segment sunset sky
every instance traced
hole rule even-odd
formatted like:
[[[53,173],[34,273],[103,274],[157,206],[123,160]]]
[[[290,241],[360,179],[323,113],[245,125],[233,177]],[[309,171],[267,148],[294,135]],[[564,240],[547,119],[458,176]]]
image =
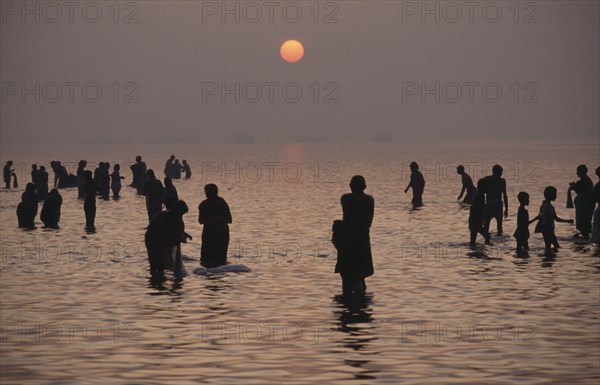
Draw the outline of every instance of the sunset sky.
[[[331,140],[370,140],[386,132],[395,140],[423,140],[433,137],[458,141],[533,138],[599,139],[599,3],[595,1],[555,1],[521,2],[515,10],[513,2],[480,2],[473,8],[451,9],[443,2],[429,2],[434,14],[420,9],[422,2],[382,1],[294,2],[276,2],[272,9],[247,7],[248,2],[229,3],[234,13],[223,12],[221,2],[181,1],[122,2],[118,11],[110,8],[112,2],[97,2],[101,16],[83,2],[70,11],[41,8],[23,16],[20,2],[3,2],[0,41],[2,91],[1,140],[3,144],[44,143],[142,143],[160,140],[175,142],[226,142],[239,132],[254,135],[257,141],[292,141],[299,136],[327,137]],[[280,45],[291,38],[301,41],[306,55],[298,63],[287,63],[280,57]],[[103,93],[96,103],[92,101],[98,89]]]

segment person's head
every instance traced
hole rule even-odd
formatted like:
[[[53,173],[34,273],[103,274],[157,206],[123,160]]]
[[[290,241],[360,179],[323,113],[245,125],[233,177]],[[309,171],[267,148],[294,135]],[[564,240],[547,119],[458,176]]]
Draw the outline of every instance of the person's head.
[[[34,193],[35,191],[35,184],[31,183],[27,183],[25,190],[26,193]]]
[[[498,166],[497,164],[492,167],[492,175],[497,177],[501,177],[503,172],[503,168],[499,165]]]
[[[175,155],[171,155],[169,159],[172,161],[175,159]]]
[[[109,162],[105,162],[104,165],[104,167],[107,171],[110,167],[110,163]]]
[[[457,173],[461,175],[464,174],[465,170],[463,165],[459,165],[457,168]]]
[[[31,168],[33,169],[31,170],[37,170],[38,168],[37,164],[33,163],[35,164],[32,164]]]
[[[164,183],[165,187],[170,186],[172,186],[173,185],[172,180],[170,177],[165,177],[164,179]]]
[[[13,165],[13,161],[12,160],[8,160],[10,161],[7,161],[6,165],[11,166]]]
[[[50,164],[51,168],[54,169],[56,165],[56,161],[51,161]]]
[[[180,164],[178,159],[175,159],[174,164]]]
[[[412,163],[411,161],[410,167],[411,171],[414,171],[412,172],[419,170],[419,166],[417,162],[413,161]]]
[[[146,172],[146,179],[151,180],[156,180],[155,174],[153,170],[152,169],[148,169]]]
[[[549,186],[544,189],[544,193],[543,194],[545,199],[549,201],[553,201],[556,200],[557,196],[557,189],[553,186]]]
[[[138,163],[142,161],[142,158],[139,154],[138,157],[137,155],[135,159],[137,163],[138,161]]]
[[[185,201],[181,200],[176,201],[170,211],[174,213],[179,216],[183,216],[185,214],[189,211],[189,209]]]
[[[56,166],[61,166],[62,165],[61,161],[57,161],[55,162]]]
[[[525,192],[519,192],[517,197],[520,204],[523,205],[529,205],[529,194]]]
[[[357,175],[353,176],[350,182],[350,188],[353,193],[362,193],[366,188],[366,182],[364,177],[360,175]]]
[[[106,164],[102,161],[100,161],[98,165],[98,168],[102,169],[103,167],[104,169],[104,164]]]
[[[119,164],[115,164],[113,168],[114,170],[118,171],[120,170],[120,166]]]
[[[481,193],[485,193],[487,189],[487,180],[484,178],[482,178],[478,180],[477,185],[477,190]]]
[[[600,178],[600,167],[596,168],[595,172],[598,177]]]
[[[58,196],[60,195],[58,190],[55,188],[53,189],[49,192],[49,196],[54,197]]]
[[[182,164],[185,165],[187,165],[187,160],[183,159],[185,160],[182,160]]]
[[[88,170],[86,170],[84,176],[85,174],[85,180],[89,182],[92,182],[93,180],[93,175],[92,171]]]
[[[218,196],[218,188],[216,184],[209,184],[205,185],[204,189],[206,197],[209,198]]]
[[[83,160],[80,160],[78,166],[84,168],[82,167],[86,167],[87,165],[87,161]]]
[[[579,165],[576,170],[576,173],[578,177],[582,177],[586,175],[587,175],[588,170],[587,166],[582,164],[583,165]]]
[[[46,169],[45,166],[41,165],[39,169],[41,170],[39,171],[45,172]]]

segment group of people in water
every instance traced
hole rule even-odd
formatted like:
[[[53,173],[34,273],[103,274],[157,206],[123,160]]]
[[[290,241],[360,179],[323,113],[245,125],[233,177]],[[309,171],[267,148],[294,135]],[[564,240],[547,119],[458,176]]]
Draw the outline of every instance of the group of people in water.
[[[145,240],[152,277],[163,278],[165,269],[173,269],[177,273],[182,271],[181,244],[192,238],[185,230],[183,216],[190,210],[185,202],[180,200],[172,179],[180,179],[182,171],[187,179],[192,175],[186,160],[182,164],[172,155],[165,164],[163,184],[146,165],[141,156],[136,156],[136,161],[130,168],[134,179],[129,186],[145,197],[149,224],[145,236]],[[111,174],[109,162],[100,162],[94,172],[86,169],[88,162],[81,160],[76,175],[69,174],[59,161],[50,162],[55,174],[54,187],[48,194],[48,174],[43,166],[32,165],[32,183],[27,184],[17,211],[19,227],[33,229],[39,201],[44,201],[41,218],[47,228],[58,228],[62,198],[57,188],[78,187],[78,198],[83,199],[87,230],[94,230],[97,198],[109,200],[109,191],[112,190],[114,198],[118,198],[121,187],[120,165],[115,164]],[[594,185],[584,164],[577,167],[578,180],[569,184],[567,207],[575,207],[575,221],[559,218],[552,203],[557,199],[557,189],[550,185],[543,190],[544,199],[538,215],[530,220],[527,208],[530,202],[528,192],[518,192],[517,228],[514,232],[517,255],[526,255],[529,248],[528,240],[530,236],[529,225],[537,221],[535,232],[542,234],[546,253],[556,252],[559,246],[555,233],[555,222],[575,223],[578,231],[577,238],[591,239],[600,246],[600,181]],[[335,271],[341,275],[343,294],[361,295],[366,291],[365,278],[374,273],[370,242],[370,229],[374,214],[374,198],[365,194],[366,182],[364,176],[356,175],[350,180],[350,193],[341,196],[343,219],[334,221],[332,241],[338,253]],[[476,186],[461,164],[457,169],[462,185],[458,200],[469,207],[468,227],[470,234],[470,245],[475,247],[478,234],[483,236],[486,244],[491,244],[490,224],[492,219],[496,220],[497,235],[503,235],[503,219],[508,217],[508,196],[502,167],[496,164],[492,169],[492,174],[479,179]],[[229,226],[232,222],[231,211],[226,201],[218,195],[218,186],[208,183],[204,188],[206,199],[199,204],[198,222],[203,225],[201,251],[201,265],[208,268],[226,265],[229,240]],[[423,207],[425,180],[416,162],[412,162],[410,182],[404,191],[413,190],[412,207]],[[4,167],[5,185],[9,188],[14,171],[10,160]],[[600,179],[600,166],[594,171]],[[577,195],[571,200],[571,192]]]

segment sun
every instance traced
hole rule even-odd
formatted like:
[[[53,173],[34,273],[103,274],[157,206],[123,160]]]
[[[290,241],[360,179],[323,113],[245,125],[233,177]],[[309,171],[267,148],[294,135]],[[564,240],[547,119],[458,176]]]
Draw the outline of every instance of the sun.
[[[287,62],[292,63],[298,62],[303,58],[304,54],[304,46],[299,41],[295,40],[288,40],[281,45],[280,52],[281,57]]]

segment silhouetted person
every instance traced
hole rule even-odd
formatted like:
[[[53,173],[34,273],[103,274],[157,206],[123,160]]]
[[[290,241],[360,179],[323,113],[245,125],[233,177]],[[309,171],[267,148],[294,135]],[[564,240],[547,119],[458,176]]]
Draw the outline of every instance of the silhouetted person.
[[[594,202],[594,186],[592,181],[587,174],[588,170],[586,165],[579,165],[577,168],[577,175],[580,179],[578,181],[570,183],[569,194],[572,189],[577,194],[574,200],[575,212],[575,221],[577,230],[579,231],[583,239],[589,239],[589,235],[592,229],[592,220],[595,203]]]
[[[146,204],[149,221],[151,221],[154,215],[162,210],[162,205],[164,197],[164,188],[160,180],[156,179],[153,169],[147,171],[143,190],[146,197]]]
[[[172,178],[172,171],[175,158],[175,155],[171,155],[165,164],[164,173],[166,177]]]
[[[184,214],[188,212],[188,205],[183,201],[177,201],[171,210],[161,211],[152,218],[145,234],[145,243],[147,250],[150,267],[150,271],[153,279],[159,279],[163,277],[165,268],[169,268],[173,264],[172,257],[181,242],[186,242],[186,238],[191,238],[185,232],[185,225],[182,218]]]
[[[60,161],[54,161],[50,163],[55,173],[54,186],[60,188],[76,187],[76,177],[73,175],[68,173],[67,169],[64,167]]]
[[[21,201],[17,207],[17,212],[18,222],[19,228],[32,229],[35,227],[34,221],[37,214],[38,208],[38,197],[35,190],[35,185],[32,183],[27,183],[25,190],[22,194]]]
[[[171,178],[165,176],[164,181],[164,202],[166,210],[170,210],[173,206],[179,199],[177,190],[173,184]]]
[[[85,172],[85,179],[84,186],[85,194],[84,209],[86,221],[86,230],[90,232],[95,230],[96,204],[96,197],[98,190],[96,183],[93,179],[93,175],[91,171],[87,170]]]
[[[575,221],[562,219],[557,216],[554,206],[552,205],[552,201],[556,200],[557,196],[557,190],[554,186],[549,186],[544,189],[544,200],[540,208],[539,221],[538,226],[536,226],[536,233],[538,230],[542,233],[545,246],[545,251],[547,255],[552,251],[556,252],[560,248],[555,233],[555,221],[565,223],[572,223]],[[553,245],[554,249],[551,249]]]
[[[76,174],[77,182],[78,194],[78,198],[81,199],[85,199],[85,192],[84,188],[85,178],[85,168],[87,165],[87,161],[83,160],[80,160],[78,166]]]
[[[39,169],[38,176],[38,183],[36,184],[36,188],[39,200],[42,201],[46,199],[48,195],[49,185],[49,176],[46,170],[45,166],[41,165]]]
[[[190,179],[192,174],[191,171],[191,169],[187,161],[187,160],[184,159],[182,162],[182,170],[185,174],[185,179]]]
[[[363,295],[366,290],[365,278],[371,276],[374,272],[370,242],[370,229],[374,214],[374,200],[372,196],[365,194],[366,184],[363,176],[357,175],[351,178],[350,187],[352,193],[344,194],[340,200],[343,212],[342,225],[334,221],[334,235],[332,239],[338,251],[338,255],[335,272],[341,274],[343,295]]]
[[[31,179],[33,184],[36,185],[36,190],[39,183],[39,170],[37,164],[33,163],[31,167],[32,168],[31,173]]]
[[[596,206],[593,216],[593,220],[592,241],[600,246],[600,166],[595,171],[596,175],[599,179],[599,182],[596,183],[593,190],[593,200]]]
[[[413,192],[412,204],[414,208],[421,207],[423,206],[423,200],[422,198],[425,186],[425,180],[422,174],[419,170],[419,166],[416,162],[412,162],[410,165],[411,172],[410,181],[404,192],[407,193],[410,188],[412,188]]]
[[[43,205],[41,212],[40,218],[44,224],[44,227],[47,228],[58,229],[61,213],[61,208],[63,199],[58,190],[54,188],[49,194]]]
[[[218,187],[214,184],[208,184],[204,187],[206,199],[199,204],[199,223],[203,225],[201,252],[201,265],[207,268],[217,267],[227,264],[227,253],[229,241],[229,224],[233,222],[229,206],[224,199],[218,196]]]
[[[137,193],[141,195],[145,194],[144,193],[144,188],[146,180],[147,167],[145,162],[142,161],[142,157],[138,155],[136,158],[136,166],[135,170],[137,177],[136,185]]]
[[[3,178],[5,185],[5,189],[10,189],[11,185],[11,178],[14,174],[14,169],[12,169],[13,161],[8,160],[10,161],[7,161],[3,169]]]
[[[497,235],[503,235],[503,229],[502,225],[503,217],[508,218],[508,200],[506,190],[506,180],[502,178],[503,168],[499,165],[494,165],[492,169],[492,175],[485,177],[486,181],[486,197],[487,197],[485,213],[485,229],[489,234],[491,219],[495,218],[497,222]],[[503,203],[504,205],[504,215],[503,212]]]
[[[137,161],[139,157],[140,161],[142,157],[138,156],[136,158],[136,163],[132,164],[130,167],[130,169],[132,173],[132,181],[129,186],[137,189],[138,184],[138,168],[139,166]]]
[[[111,181],[111,189],[113,193],[114,198],[119,198],[120,195],[119,195],[122,187],[121,180],[125,178],[120,175],[120,166],[119,164],[115,164],[113,168],[113,171],[110,175]]]
[[[477,186],[477,190],[474,195],[470,208],[469,215],[470,245],[475,247],[476,243],[477,234],[481,234],[484,238],[486,244],[490,244],[490,235],[485,226],[485,214],[486,206],[485,201],[487,189],[487,179],[483,178],[478,181]]]
[[[459,165],[457,168],[457,172],[461,177],[462,186],[461,191],[457,199],[460,200],[464,196],[463,203],[467,204],[471,204],[473,197],[477,190],[473,182],[471,177],[466,173],[463,165]]]
[[[516,250],[517,254],[523,254],[529,251],[529,247],[528,240],[530,236],[529,225],[539,219],[539,216],[537,216],[533,219],[529,221],[529,214],[526,208],[530,203],[529,198],[529,194],[525,192],[518,192],[518,200],[520,204],[518,211],[517,218],[517,227],[513,235],[516,239]]]
[[[108,200],[110,193],[110,164],[106,162],[100,162],[99,167],[94,171],[97,171],[95,175],[94,174],[94,179],[97,185],[99,192],[103,200]]]
[[[181,175],[182,167],[178,159],[175,159],[171,171],[171,178],[174,179],[181,179]]]

